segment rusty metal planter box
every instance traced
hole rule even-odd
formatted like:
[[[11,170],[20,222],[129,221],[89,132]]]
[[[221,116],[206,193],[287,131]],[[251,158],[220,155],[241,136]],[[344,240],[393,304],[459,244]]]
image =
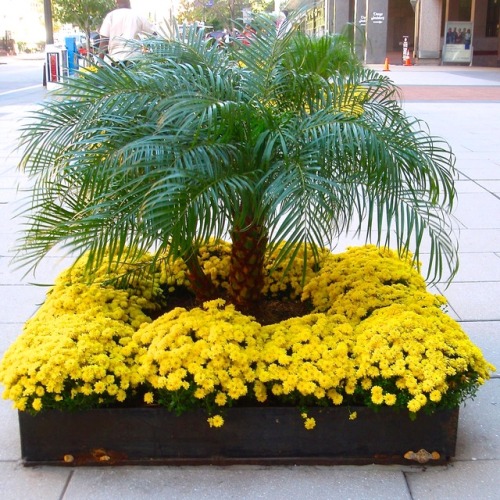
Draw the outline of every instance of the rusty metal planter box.
[[[225,423],[221,428],[209,428],[204,411],[192,411],[179,417],[159,408],[121,408],[99,409],[77,412],[44,411],[35,416],[19,411],[22,459],[25,465],[53,464],[64,465],[170,464],[175,465],[200,464],[225,464],[412,464],[417,463],[404,457],[409,451],[417,452],[423,449],[435,456],[428,464],[444,464],[454,456],[458,422],[458,410],[446,410],[430,415],[420,415],[412,422],[404,412],[398,413],[388,408],[382,408],[378,413],[363,407],[349,409],[357,412],[357,419],[349,420],[349,413],[346,407],[308,409],[308,414],[316,419],[316,429],[306,430],[299,412],[296,408],[278,407],[258,407],[230,408],[224,413]]]

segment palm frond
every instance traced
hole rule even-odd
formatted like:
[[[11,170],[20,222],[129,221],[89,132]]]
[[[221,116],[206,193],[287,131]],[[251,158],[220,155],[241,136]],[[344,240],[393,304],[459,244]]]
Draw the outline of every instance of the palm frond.
[[[171,33],[143,41],[144,54],[133,66],[117,68],[103,63],[96,73],[83,71],[60,87],[26,123],[21,134],[22,169],[34,179],[30,202],[22,207],[28,230],[19,243],[18,261],[36,263],[53,247],[62,246],[80,253],[91,252],[90,267],[100,266],[109,247],[119,256],[137,257],[150,248],[158,258],[166,252],[176,256],[191,255],[201,243],[230,234],[233,228],[259,227],[278,253],[276,263],[298,255],[298,247],[311,244],[313,255],[348,229],[367,230],[380,245],[394,242],[401,252],[411,249],[418,260],[425,237],[429,239],[430,280],[440,279],[445,267],[456,271],[456,253],[449,217],[456,200],[454,158],[447,142],[430,134],[424,122],[406,115],[401,106],[399,89],[385,76],[362,67],[347,40],[343,36],[307,37],[296,28],[277,30],[272,18],[258,15],[253,24],[256,32],[249,45],[239,43],[225,51],[208,42],[199,27],[176,29]]]

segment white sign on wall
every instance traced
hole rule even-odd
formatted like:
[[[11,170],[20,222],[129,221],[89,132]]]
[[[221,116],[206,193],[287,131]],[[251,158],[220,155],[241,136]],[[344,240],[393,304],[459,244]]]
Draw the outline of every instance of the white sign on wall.
[[[373,12],[371,17],[371,21],[375,24],[383,24],[385,20],[385,16],[383,12]]]
[[[446,24],[442,57],[442,62],[465,63],[472,64],[473,50],[473,22],[467,22],[449,21]]]

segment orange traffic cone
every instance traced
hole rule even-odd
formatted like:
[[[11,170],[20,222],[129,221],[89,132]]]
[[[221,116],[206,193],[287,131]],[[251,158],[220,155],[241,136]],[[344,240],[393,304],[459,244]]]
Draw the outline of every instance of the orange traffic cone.
[[[408,58],[405,59],[404,66],[412,66],[411,60],[409,56]]]
[[[389,66],[389,60],[386,56],[385,61],[383,71],[390,71]]]

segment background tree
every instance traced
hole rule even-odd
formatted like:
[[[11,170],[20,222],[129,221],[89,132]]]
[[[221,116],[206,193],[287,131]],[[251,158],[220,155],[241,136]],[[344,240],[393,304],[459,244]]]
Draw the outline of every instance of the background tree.
[[[243,8],[249,8],[254,13],[262,12],[274,5],[273,0],[181,0],[178,18],[179,22],[190,22],[202,21],[211,26],[216,30],[233,27],[233,21],[241,19],[243,15]]]
[[[62,24],[71,24],[81,29],[86,34],[87,44],[87,51],[90,50],[90,32],[98,29],[107,13],[115,8],[115,0],[52,0],[53,8],[53,14],[54,20]]]

